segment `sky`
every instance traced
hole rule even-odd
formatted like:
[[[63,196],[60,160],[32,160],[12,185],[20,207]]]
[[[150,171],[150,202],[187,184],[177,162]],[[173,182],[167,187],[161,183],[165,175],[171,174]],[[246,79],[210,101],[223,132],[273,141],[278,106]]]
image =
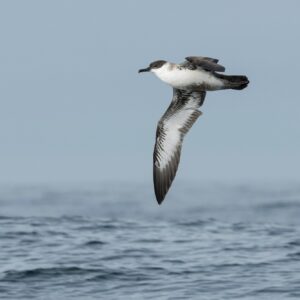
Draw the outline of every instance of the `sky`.
[[[240,1],[236,0],[220,1],[78,1],[74,0],[28,1],[0,1],[0,102],[0,183],[39,183],[125,181],[138,181],[152,183],[152,157],[156,125],[171,100],[173,90],[149,73],[137,74],[138,69],[145,67],[154,60],[163,59],[174,62],[182,62],[186,56],[199,55],[219,58],[221,64],[226,67],[226,74],[248,75],[250,86],[242,91],[220,91],[208,93],[204,105],[201,109],[203,113],[186,137],[176,181],[201,182],[210,181],[231,182],[266,181],[273,182],[300,182],[300,103],[299,99],[300,39],[300,2],[296,0],[282,1]]]

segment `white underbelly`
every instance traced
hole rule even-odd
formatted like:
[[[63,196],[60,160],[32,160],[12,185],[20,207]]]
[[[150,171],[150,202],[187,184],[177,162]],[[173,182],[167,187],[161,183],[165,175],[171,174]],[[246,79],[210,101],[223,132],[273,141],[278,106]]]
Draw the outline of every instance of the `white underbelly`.
[[[205,85],[210,86],[217,89],[221,88],[223,85],[222,81],[209,72],[204,71],[200,70],[187,70],[181,69],[174,70],[168,72],[164,72],[161,74],[157,74],[160,79],[173,87],[178,89],[183,88],[188,86]]]

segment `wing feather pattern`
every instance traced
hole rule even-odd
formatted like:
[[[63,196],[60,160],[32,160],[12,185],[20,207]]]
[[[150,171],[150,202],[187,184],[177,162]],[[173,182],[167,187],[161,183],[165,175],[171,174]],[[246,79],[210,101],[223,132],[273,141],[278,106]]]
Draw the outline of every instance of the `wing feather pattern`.
[[[183,140],[185,135],[202,113],[197,109],[203,104],[206,92],[185,91],[177,89],[173,89],[173,98],[170,105],[158,123],[156,134],[156,141],[153,156],[153,174],[155,195],[159,204],[161,204],[165,197],[175,177],[178,168]]]
[[[199,67],[204,69],[205,70],[215,72],[223,72],[225,71],[225,67],[219,64],[218,63],[218,59],[208,57],[196,56],[188,56],[190,57],[186,57],[186,60],[191,63],[191,64]]]

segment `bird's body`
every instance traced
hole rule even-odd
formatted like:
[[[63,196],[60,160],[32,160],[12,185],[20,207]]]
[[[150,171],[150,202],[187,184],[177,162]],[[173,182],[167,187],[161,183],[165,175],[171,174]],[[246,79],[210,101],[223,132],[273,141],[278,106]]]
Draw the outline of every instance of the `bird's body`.
[[[179,163],[183,139],[185,135],[189,130],[197,119],[203,113],[197,109],[203,104],[206,95],[206,91],[211,91],[225,89],[234,89],[239,90],[245,88],[249,82],[246,76],[234,75],[224,75],[216,72],[224,72],[225,68],[219,64],[217,59],[206,57],[193,56],[187,57],[185,62],[181,64],[175,64],[161,60],[151,63],[148,68],[139,70],[139,72],[152,72],[160,79],[164,82],[173,87],[173,98],[170,105],[158,123],[156,135],[156,141],[153,156],[153,169],[154,187],[157,200],[159,204],[163,201],[175,177]]]
[[[192,69],[183,64],[167,63],[158,69],[153,69],[153,73],[161,80],[174,88],[181,89],[206,90],[216,90],[221,89],[224,85],[221,79],[220,79],[210,72],[203,70],[205,69],[197,68]]]

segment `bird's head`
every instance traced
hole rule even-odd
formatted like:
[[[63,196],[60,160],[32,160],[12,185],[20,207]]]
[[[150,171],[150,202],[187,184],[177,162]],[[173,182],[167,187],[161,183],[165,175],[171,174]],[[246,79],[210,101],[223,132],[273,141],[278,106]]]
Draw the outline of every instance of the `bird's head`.
[[[167,62],[164,60],[159,60],[155,61],[151,63],[150,63],[149,67],[145,68],[146,69],[141,69],[138,71],[139,73],[144,72],[155,72],[159,69],[163,67]]]

